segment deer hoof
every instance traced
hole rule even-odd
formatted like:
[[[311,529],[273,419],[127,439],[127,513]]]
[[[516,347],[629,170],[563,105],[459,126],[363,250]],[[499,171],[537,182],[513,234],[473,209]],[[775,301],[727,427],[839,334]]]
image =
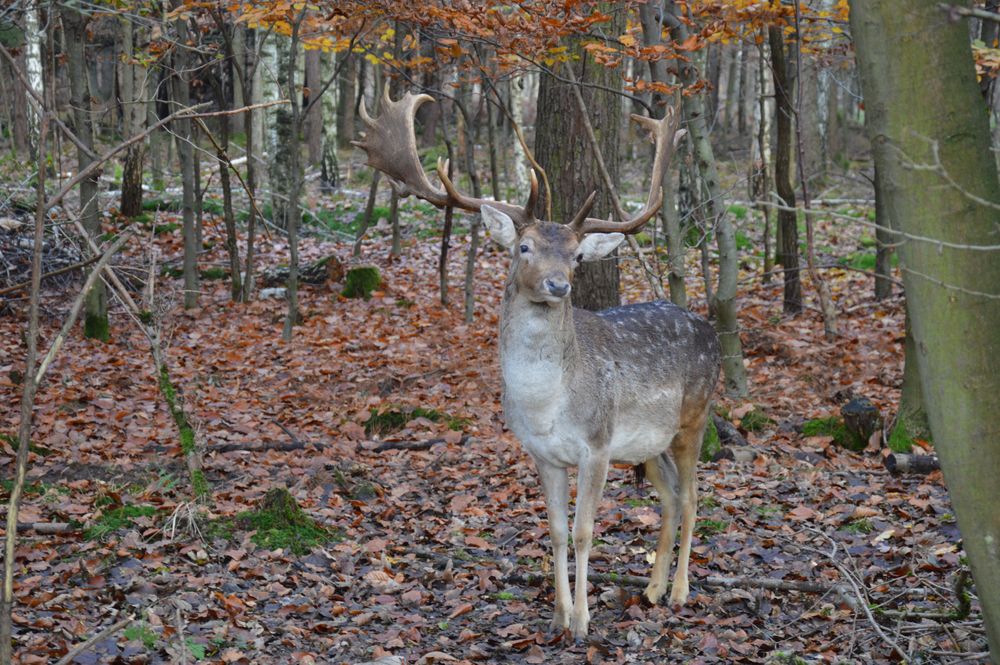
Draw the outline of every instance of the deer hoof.
[[[566,630],[570,627],[570,617],[572,610],[564,610],[556,609],[553,616],[550,626],[550,631],[553,633],[560,633]]]
[[[689,593],[689,586],[686,580],[684,580],[679,582],[675,580],[670,596],[670,604],[673,606],[682,606],[686,603]]]
[[[663,596],[665,593],[666,589],[665,585],[658,584],[651,582],[647,587],[644,594],[649,603],[655,606]]]
[[[576,616],[574,616],[571,628],[572,635],[577,643],[581,643],[587,636],[589,624],[589,611],[585,611]]]

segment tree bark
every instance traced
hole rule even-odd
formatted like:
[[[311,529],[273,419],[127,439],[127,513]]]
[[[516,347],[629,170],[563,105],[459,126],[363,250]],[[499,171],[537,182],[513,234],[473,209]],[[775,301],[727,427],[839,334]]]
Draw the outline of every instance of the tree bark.
[[[305,132],[308,155],[308,163],[312,168],[321,166],[323,155],[323,135],[324,111],[322,103],[313,104],[305,118]],[[321,51],[317,49],[306,50],[304,55],[305,67],[305,79],[304,83],[306,92],[303,96],[303,105],[309,105],[320,92],[322,85],[322,74]]]
[[[892,291],[891,268],[891,262],[893,238],[891,231],[891,221],[888,217],[883,178],[877,165],[874,171],[875,221],[877,225],[875,234],[876,240],[876,255],[874,296],[876,300],[882,300],[890,296]]]
[[[87,17],[76,9],[63,8],[62,13],[63,25],[67,32],[67,50],[74,131],[86,147],[93,148],[91,117],[92,113],[90,92],[88,88],[87,63],[85,50]],[[107,294],[103,281],[98,281],[86,297],[84,324],[84,336],[106,341],[110,334],[107,307]],[[81,221],[89,236],[94,240],[102,234],[98,206],[98,177],[96,173],[80,182]],[[77,159],[79,172],[85,169],[93,162],[86,152],[78,148]]]
[[[354,54],[346,51],[337,57],[348,60],[346,64],[342,69],[336,118],[337,134],[337,143],[340,148],[350,148],[350,141],[356,139],[354,128],[355,117],[354,112],[357,93],[357,59]]]
[[[663,193],[663,202],[660,214],[666,234],[668,253],[668,282],[671,301],[679,306],[686,308],[687,304],[685,281],[686,272],[684,262],[685,246],[677,207],[673,181],[673,167],[664,174],[661,185]],[[662,29],[660,21],[662,10],[662,0],[658,0],[638,6],[644,42],[648,46],[653,47],[662,43]],[[672,81],[664,60],[650,60],[649,65],[651,81],[667,85]],[[658,92],[654,92],[652,99],[658,117],[662,117],[660,110],[667,102],[666,96]]]
[[[122,187],[119,207],[121,214],[127,217],[134,217],[141,214],[143,193],[142,184],[145,142],[137,142],[127,150],[123,163]],[[145,112],[140,103],[142,79],[137,72],[138,67],[127,60],[120,66],[121,95],[124,123],[124,138],[129,138],[140,131]],[[136,33],[131,19],[121,19],[121,30],[123,41],[123,50],[128,60],[137,47],[135,43]]]
[[[567,140],[568,137],[585,136],[583,121],[575,99],[567,84],[544,72],[539,85],[534,156],[549,176],[553,191],[551,205],[552,221],[567,222],[572,218],[592,192],[597,191],[598,195],[592,214],[599,217],[608,215],[613,210],[610,195],[603,185],[592,151],[587,140]],[[583,95],[610,176],[617,189],[619,181],[619,162],[621,123],[620,97],[610,91],[591,88],[586,84],[595,84],[614,90],[621,89],[621,80],[618,73],[594,62],[576,39],[569,48],[577,60],[561,63],[560,67],[573,67]],[[619,268],[615,259],[584,263],[577,269],[571,297],[574,306],[590,310],[600,310],[619,305]],[[616,18],[613,25],[606,26],[610,34],[620,34],[624,26],[620,18]],[[543,191],[539,201],[539,210],[547,209]],[[617,17],[624,17],[622,12],[613,12]]]
[[[772,74],[775,91],[775,124],[777,131],[777,143],[774,160],[775,176],[775,187],[784,207],[795,208],[795,194],[791,179],[792,139],[792,88],[781,27],[769,26],[768,33],[772,64]],[[783,310],[786,314],[796,314],[802,310],[802,298],[798,249],[797,214],[790,210],[779,210],[777,216],[780,240],[777,254],[777,263],[782,264],[784,277]]]
[[[853,0],[850,18],[862,78],[869,134],[878,165],[885,180],[889,215],[901,233],[935,238],[954,246],[908,238],[900,247],[900,257],[928,417],[980,599],[993,660],[1000,658],[1000,517],[995,505],[995,488],[1000,469],[1000,375],[994,365],[1000,351],[1000,263],[995,256],[953,245],[996,245],[996,208],[1000,195],[996,164],[989,148],[989,124],[979,92],[969,42],[968,26],[963,22],[951,22],[936,0]],[[934,165],[933,170],[913,169],[912,163]]]
[[[192,139],[191,121],[187,119],[176,120],[176,136],[177,148],[181,163],[182,185],[182,206],[184,251],[183,262],[184,306],[186,310],[196,307],[198,303],[198,279],[197,264],[198,244],[195,214],[195,194],[194,151],[191,143]],[[175,106],[181,107],[190,105],[190,95],[188,55],[184,49],[179,49],[174,54],[174,71],[172,89]],[[183,43],[187,38],[188,30],[184,20],[174,22],[179,38]]]
[[[683,108],[699,174],[708,196],[705,206],[707,220],[713,225],[719,251],[719,277],[714,300],[717,332],[720,340],[725,392],[730,395],[745,396],[748,390],[746,370],[743,363],[742,343],[740,338],[736,294],[739,267],[734,230],[725,206],[712,147],[709,137],[704,102],[701,96],[692,95],[683,97]],[[680,78],[685,85],[693,85],[699,76],[690,62],[680,68]],[[670,31],[675,42],[682,43],[689,37],[686,25],[678,19]],[[680,10],[673,0],[667,4],[676,17]]]

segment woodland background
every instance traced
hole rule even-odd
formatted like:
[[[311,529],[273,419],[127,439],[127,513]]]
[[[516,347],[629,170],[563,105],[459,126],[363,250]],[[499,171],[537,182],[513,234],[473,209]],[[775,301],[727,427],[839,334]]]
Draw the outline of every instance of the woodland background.
[[[247,2],[23,0],[0,7],[0,455],[7,512],[0,662],[731,662],[989,662],[989,647],[1000,648],[997,372],[1000,265],[997,261],[998,3],[701,0],[634,2]],[[462,191],[518,202],[526,196],[531,168],[541,174],[544,216],[561,222],[596,189],[598,214],[610,214],[612,193],[636,208],[648,186],[650,150],[626,119],[677,106],[689,133],[674,155],[661,214],[612,259],[582,271],[573,292],[575,305],[592,309],[664,297],[711,318],[722,337],[726,362],[700,472],[701,499],[688,606],[676,610],[639,601],[659,518],[648,488],[632,487],[628,468],[612,469],[595,532],[591,640],[581,645],[547,632],[552,593],[545,509],[532,465],[501,421],[495,335],[507,256],[483,238],[478,218],[398,196],[350,143],[366,129],[362,108],[376,116],[383,89],[395,99],[408,90],[435,96],[417,116],[418,143],[427,172],[443,157]]]

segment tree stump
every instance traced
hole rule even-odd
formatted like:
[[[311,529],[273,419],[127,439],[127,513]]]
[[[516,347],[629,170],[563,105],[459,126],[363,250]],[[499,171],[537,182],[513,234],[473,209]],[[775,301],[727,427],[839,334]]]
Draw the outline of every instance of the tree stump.
[[[854,450],[861,450],[865,448],[872,435],[881,427],[881,415],[878,409],[869,399],[862,397],[853,399],[842,407],[841,413],[844,420],[844,424],[852,439],[850,448]]]

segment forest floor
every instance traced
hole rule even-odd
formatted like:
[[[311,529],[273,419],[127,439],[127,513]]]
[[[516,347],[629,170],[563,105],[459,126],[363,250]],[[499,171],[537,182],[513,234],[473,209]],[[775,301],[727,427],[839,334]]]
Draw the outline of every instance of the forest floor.
[[[807,310],[796,318],[782,315],[779,282],[761,283],[754,215],[733,209],[745,239],[739,314],[752,389],[748,400],[718,399],[718,409],[742,429],[756,455],[754,462],[719,461],[700,465],[698,526],[692,556],[690,601],[681,609],[648,606],[625,579],[592,584],[590,639],[582,645],[548,631],[553,602],[550,574],[550,553],[544,505],[532,463],[502,423],[496,347],[498,309],[507,258],[487,242],[477,259],[475,322],[463,323],[461,285],[468,237],[456,235],[449,265],[451,305],[442,307],[438,294],[436,216],[407,202],[403,256],[392,260],[384,227],[373,230],[358,262],[379,266],[385,282],[370,300],[343,298],[340,283],[302,288],[303,321],[289,344],[281,341],[284,300],[231,304],[226,281],[204,281],[198,310],[181,310],[178,280],[159,281],[170,372],[196,425],[212,500],[194,508],[175,428],[160,396],[145,337],[114,307],[112,340],[102,344],[73,334],[38,394],[28,484],[19,523],[69,522],[71,531],[50,536],[26,529],[17,548],[15,627],[18,663],[50,663],[84,640],[128,616],[135,619],[77,656],[73,662],[354,663],[395,655],[410,663],[482,662],[573,663],[900,662],[987,662],[978,603],[967,616],[935,620],[917,614],[956,611],[954,581],[965,567],[959,535],[941,475],[894,477],[883,469],[880,449],[848,453],[829,437],[801,434],[802,421],[835,415],[850,396],[867,396],[891,419],[902,378],[903,309],[900,295],[875,303],[871,275],[851,270],[826,270],[840,313],[841,336],[828,342],[806,278]],[[630,469],[614,468],[600,508],[591,571],[619,575],[647,575],[660,521],[651,489],[632,486]],[[241,515],[276,487],[287,487],[306,513],[326,529],[311,549],[294,540],[271,550]],[[0,315],[0,432],[16,433],[24,353],[25,301],[9,299]],[[820,221],[821,252],[850,264],[874,253],[863,229]],[[42,349],[56,334],[73,289],[48,288],[43,300]],[[349,241],[315,233],[303,240],[303,262],[332,254],[351,264]],[[623,303],[650,298],[636,262],[625,257],[623,265]],[[224,263],[220,222],[210,214],[202,268]],[[177,260],[182,250],[179,228],[163,228],[153,238],[162,260]],[[823,593],[758,589],[750,581],[810,582],[842,590]],[[282,264],[288,248],[274,231],[260,244],[262,266]],[[353,217],[364,200],[340,194],[328,207]],[[377,450],[386,441],[429,442],[427,450]],[[700,279],[691,277],[691,308],[706,313]],[[731,589],[703,584],[708,575],[744,578]],[[14,449],[3,442],[0,463],[9,477]],[[121,261],[141,267],[144,253],[134,248]]]

